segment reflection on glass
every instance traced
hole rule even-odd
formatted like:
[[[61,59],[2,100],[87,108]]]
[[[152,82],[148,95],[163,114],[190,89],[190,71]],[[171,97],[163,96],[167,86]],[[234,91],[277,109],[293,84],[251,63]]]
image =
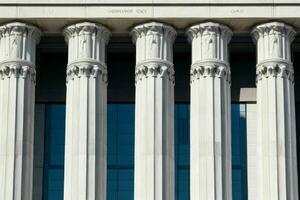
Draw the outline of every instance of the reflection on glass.
[[[107,182],[107,200],[133,200],[134,178],[134,104],[108,104],[108,120],[107,157],[108,161]],[[46,119],[45,156],[43,200],[63,200],[63,173],[64,147],[65,105],[58,105],[55,104],[46,106]],[[232,104],[232,163],[233,171],[232,175],[233,193],[233,200],[243,200],[247,199],[247,168],[246,157],[246,105],[242,104]],[[175,144],[176,182],[175,186],[176,196],[176,200],[189,200],[189,104],[175,104]]]

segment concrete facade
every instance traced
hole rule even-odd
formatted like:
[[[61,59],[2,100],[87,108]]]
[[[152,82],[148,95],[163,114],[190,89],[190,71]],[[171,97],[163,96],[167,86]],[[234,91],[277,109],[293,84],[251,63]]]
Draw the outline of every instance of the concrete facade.
[[[228,48],[232,35],[252,35],[257,48],[256,88],[241,88],[238,101],[257,103],[247,105],[248,113],[247,122],[248,200],[298,200],[298,188],[294,80],[294,68],[291,57],[292,42],[300,27],[300,0],[241,0],[237,2],[233,0],[141,0],[53,0],[49,1],[25,0],[1,0],[0,5],[0,58],[0,184],[0,199],[11,200],[21,200],[42,199],[42,190],[37,186],[42,183],[43,151],[33,159],[34,148],[43,150],[43,143],[33,142],[44,140],[43,134],[34,136],[45,126],[40,124],[34,129],[35,61],[36,47],[41,36],[64,35],[68,48],[68,63],[66,73],[66,132],[64,200],[106,200],[106,164],[107,82],[106,49],[111,35],[124,36],[130,33],[136,48],[135,85],[135,171],[134,200],[174,200],[175,181],[174,164],[174,83],[173,46],[176,34],[181,35],[185,34],[191,45],[192,58],[190,75],[191,103],[190,121],[191,148],[190,199],[231,200],[231,115],[230,111],[231,95],[231,75]],[[39,106],[38,111],[42,119],[45,108]]]

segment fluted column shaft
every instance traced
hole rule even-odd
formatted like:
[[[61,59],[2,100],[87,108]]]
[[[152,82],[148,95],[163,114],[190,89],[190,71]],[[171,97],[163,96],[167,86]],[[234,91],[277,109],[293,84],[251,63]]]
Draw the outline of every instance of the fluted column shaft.
[[[252,33],[254,39],[257,45],[257,66],[256,68],[257,80],[257,136],[258,156],[257,161],[258,165],[257,194],[257,200],[298,200],[298,194],[296,142],[295,113],[295,102],[293,77],[294,73],[291,61],[291,55],[290,46],[295,36],[295,32],[292,27],[282,23],[273,22],[260,25],[255,28]]]
[[[228,61],[228,46],[231,36],[231,32],[228,27],[215,23],[208,22],[192,26],[188,29],[187,34],[189,40],[192,46],[192,61],[190,82],[191,88],[190,127],[190,196],[191,200],[232,200],[231,181],[231,117],[230,106],[231,102],[230,97],[230,69]]]
[[[35,92],[35,59],[36,45],[39,41],[41,33],[36,27],[22,23],[10,23],[0,27],[0,187],[0,199],[7,200],[32,200],[33,163],[34,129],[34,114]]]
[[[107,68],[105,62],[105,53],[110,33],[105,27],[92,23],[84,23],[86,22],[68,26],[64,31],[65,38],[68,45],[67,88],[66,109],[65,165],[64,184],[64,200],[106,200],[106,154],[107,110]]]
[[[161,23],[153,22],[136,26],[132,31],[133,40],[136,44],[136,65],[135,72],[136,80],[135,141],[135,161],[134,200],[174,200],[175,179],[174,158],[174,86],[173,49],[173,44],[176,33],[172,27]]]

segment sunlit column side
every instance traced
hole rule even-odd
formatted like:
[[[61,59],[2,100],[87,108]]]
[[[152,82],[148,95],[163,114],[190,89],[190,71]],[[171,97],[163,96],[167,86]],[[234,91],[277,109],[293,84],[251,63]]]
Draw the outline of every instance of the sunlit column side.
[[[156,22],[152,22],[136,26],[132,31],[133,40],[136,45],[136,66],[135,70],[136,82],[135,133],[135,151],[134,200],[175,200],[175,179],[174,156],[174,77],[173,56],[173,43],[177,32],[170,26]]]
[[[296,34],[292,27],[282,23],[273,22],[260,25],[254,28],[252,32],[253,37],[257,45],[257,65],[256,69],[257,79],[257,133],[258,159],[257,157],[258,166],[257,193],[257,200],[298,200],[297,166],[296,143],[295,114],[294,77],[293,67],[291,61],[291,44]]]
[[[68,47],[67,85],[66,112],[65,163],[64,186],[64,200],[106,200],[106,164],[107,112],[107,67],[105,63],[106,53],[106,46],[108,42],[110,34],[109,29],[97,24],[84,22],[69,26],[63,31]]]
[[[15,22],[7,24],[0,27],[0,199],[7,200],[32,200],[33,163],[34,131],[34,116],[35,94],[35,83],[36,71],[35,63],[36,45],[39,41],[41,33],[36,27],[27,24]]]
[[[191,44],[192,48],[192,62],[190,76],[191,95],[190,120],[190,195],[191,200],[232,200],[231,181],[231,116],[230,107],[231,103],[230,96],[230,69],[228,61],[228,45],[232,34],[229,28],[223,25],[216,23],[207,22],[190,27],[186,33]]]

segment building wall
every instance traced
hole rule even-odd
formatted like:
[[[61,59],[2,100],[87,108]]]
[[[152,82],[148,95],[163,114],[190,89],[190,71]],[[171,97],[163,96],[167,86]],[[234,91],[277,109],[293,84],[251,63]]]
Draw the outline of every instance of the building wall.
[[[36,114],[36,123],[34,191],[34,200],[39,200],[44,196],[43,200],[47,200],[47,189],[41,187],[46,185],[54,190],[60,195],[63,189],[61,183],[63,168],[63,160],[59,154],[57,164],[48,162],[52,160],[48,157],[51,153],[47,146],[43,145],[51,140],[51,136],[47,135],[51,126],[60,127],[56,133],[63,134],[65,94],[65,74],[67,59],[67,49],[62,37],[44,37],[38,47],[37,55],[37,67]],[[233,118],[233,130],[236,130],[239,138],[241,133],[245,134],[245,143],[241,144],[244,148],[239,155],[242,160],[240,165],[236,165],[238,169],[243,167],[243,184],[241,188],[241,195],[247,195],[240,198],[237,191],[235,199],[246,199],[248,194],[248,200],[257,199],[255,191],[257,190],[254,180],[257,178],[256,171],[256,116],[255,53],[255,47],[249,36],[235,36],[230,44],[230,61],[232,73],[232,103],[244,105],[242,111],[235,110],[238,107],[233,107],[233,116],[238,112],[238,118]],[[124,105],[128,104],[133,106],[134,100],[134,75],[135,51],[133,46],[129,37],[114,37],[109,44],[108,49],[108,63],[109,71],[108,100],[110,104],[120,105]],[[174,61],[176,74],[175,85],[175,99],[178,104],[189,105],[189,85],[190,49],[186,40],[183,36],[179,36],[174,46]],[[108,148],[109,162],[113,163],[109,166],[110,172],[108,172],[108,187],[114,187],[117,193],[108,193],[108,198],[115,199],[119,199],[116,196],[121,189],[121,196],[126,195],[131,198],[132,192],[132,185],[128,185],[124,188],[122,177],[126,179],[131,178],[130,174],[133,169],[132,158],[125,155],[118,154],[116,149],[112,146]],[[178,199],[187,199],[188,183],[188,148],[185,147],[180,151],[185,152],[182,158],[178,157],[183,163],[187,162],[187,164],[180,165],[180,172],[178,171],[181,183],[176,183],[187,186],[176,189]],[[297,67],[300,63],[298,57],[298,38],[293,48],[296,77],[296,90],[297,102],[299,99],[297,89],[300,81]],[[47,123],[46,117],[51,118],[51,114],[61,116],[60,120],[54,121],[52,125]],[[108,123],[112,123],[108,128],[108,133],[112,133],[112,129],[117,122],[112,118],[108,118]],[[233,175],[233,181],[241,181],[238,175]],[[115,163],[118,159],[118,155],[125,163]],[[114,113],[115,108],[109,107],[108,113]],[[46,180],[49,181],[52,186],[47,185]],[[187,128],[180,127],[186,129],[184,133],[189,132]],[[54,170],[49,173],[49,168]],[[180,131],[177,126],[175,130]],[[63,136],[58,136],[57,138],[63,138]],[[58,145],[63,145],[60,141]],[[61,114],[54,113],[59,111]],[[234,188],[236,191],[240,188]]]

